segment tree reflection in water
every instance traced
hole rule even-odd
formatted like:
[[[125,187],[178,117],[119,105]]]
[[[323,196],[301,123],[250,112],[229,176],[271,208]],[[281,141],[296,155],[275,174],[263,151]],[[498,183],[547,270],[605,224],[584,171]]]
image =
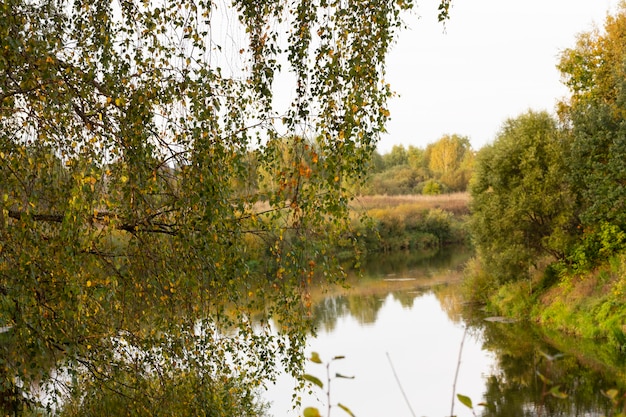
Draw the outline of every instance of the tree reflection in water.
[[[606,350],[601,344],[566,339],[563,335],[550,334],[526,322],[506,323],[484,321],[485,313],[463,303],[458,285],[462,263],[470,256],[467,252],[452,251],[437,255],[404,253],[383,256],[366,263],[361,277],[352,279],[350,289],[340,291],[319,301],[313,311],[315,326],[325,332],[333,332],[339,318],[350,316],[363,326],[374,324],[389,294],[406,309],[411,309],[418,298],[426,292],[434,293],[442,308],[454,323],[464,322],[471,334],[482,341],[484,350],[494,353],[497,365],[486,378],[484,398],[473,398],[474,405],[482,401],[491,405],[479,411],[483,417],[505,417],[612,416],[611,402],[602,393],[616,387],[622,394],[626,389],[626,356]],[[567,398],[557,398],[549,392],[557,387],[555,392],[567,394]]]
[[[602,345],[596,345],[595,352],[588,351],[581,357],[581,352],[576,349],[581,342],[569,340],[569,350],[566,344],[557,347],[546,334],[528,323],[488,323],[475,321],[483,333],[484,347],[496,354],[498,369],[487,380],[484,401],[494,406],[495,410],[485,410],[484,417],[568,416],[611,416],[611,402],[601,393],[610,389],[616,388],[623,392],[626,387],[626,381],[623,374],[623,359],[615,353],[609,362],[598,361],[600,357],[607,357]],[[556,385],[561,393],[567,394],[567,399],[556,398],[548,392]]]

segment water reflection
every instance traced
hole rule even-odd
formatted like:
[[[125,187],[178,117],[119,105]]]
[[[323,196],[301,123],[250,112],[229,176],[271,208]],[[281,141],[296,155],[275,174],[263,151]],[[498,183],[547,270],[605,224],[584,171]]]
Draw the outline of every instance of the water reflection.
[[[333,381],[331,397],[348,406],[359,416],[412,416],[411,407],[417,416],[473,416],[472,412],[453,398],[453,379],[458,364],[460,370],[455,392],[469,396],[474,404],[485,402],[491,407],[477,407],[476,414],[487,417],[568,416],[612,416],[611,402],[601,393],[615,387],[622,393],[626,390],[625,357],[600,346],[565,339],[562,335],[548,334],[525,322],[513,323],[487,322],[482,312],[463,304],[459,293],[460,267],[469,255],[464,251],[451,251],[439,255],[403,253],[385,256],[365,263],[362,277],[351,277],[350,289],[338,289],[324,297],[319,296],[313,312],[318,334],[309,341],[310,351],[317,351],[325,360],[337,355],[347,356],[330,371],[356,376],[355,380]],[[274,402],[271,412],[277,417],[302,415],[290,410],[293,382],[280,381],[267,397]],[[325,391],[319,390],[303,397],[301,404],[317,406],[326,415]],[[312,365],[306,371],[321,378],[326,376],[324,367]],[[399,379],[395,379],[387,354],[392,359]],[[458,363],[460,344],[464,337],[462,357]],[[400,387],[407,393],[409,405],[402,396]],[[332,415],[343,415],[342,410],[333,410]],[[556,398],[561,394],[567,394],[567,398]]]
[[[612,416],[612,404],[602,393],[610,389],[616,388],[623,392],[626,387],[624,375],[623,359],[615,352],[610,355],[614,358],[608,362],[599,361],[604,347],[596,344],[595,351],[581,355],[579,351],[580,341],[568,340],[560,335],[560,343],[555,344],[546,333],[541,332],[527,323],[508,324],[483,322],[478,324],[483,333],[484,346],[496,354],[497,366],[487,382],[484,400],[493,405],[496,409],[486,411],[483,416]],[[568,398],[558,398],[554,393],[564,393]]]
[[[374,324],[388,294],[403,307],[410,309],[418,297],[432,290],[434,285],[456,283],[461,277],[460,269],[470,253],[461,246],[452,250],[424,252],[398,252],[371,257],[364,262],[359,273],[352,273],[348,279],[349,288],[338,288],[331,293],[318,296],[313,311],[313,319],[317,329],[331,332],[335,327],[336,322],[339,318],[349,315],[362,325]],[[447,298],[456,299],[454,295],[449,293],[442,287],[438,293],[447,294],[442,302],[449,308],[451,319],[457,323],[460,319],[460,313],[453,311],[459,303],[449,303]]]
[[[442,294],[446,301],[458,295],[447,284],[460,280],[460,274],[457,265],[469,255],[458,250],[438,258],[421,254],[412,257],[407,253],[386,256],[365,265],[362,277],[352,277],[350,290],[338,289],[325,298],[320,297],[314,308],[314,318],[318,335],[309,341],[310,350],[319,352],[323,360],[338,355],[345,355],[346,359],[334,364],[332,371],[355,376],[354,380],[337,380],[332,383],[332,397],[351,408],[356,416],[411,416],[409,406],[420,416],[439,416],[450,415],[453,379],[456,370],[459,348],[465,329],[458,309],[451,308],[449,313],[443,310],[436,294]],[[488,369],[493,360],[489,352],[483,351],[477,334],[469,334],[463,352],[471,359],[464,360],[458,384],[463,393],[477,398],[484,392],[485,380],[483,370]],[[289,412],[292,384],[281,381],[268,397],[275,402],[272,411],[276,417],[302,415],[296,412]],[[326,412],[325,391],[319,390],[312,395],[304,395],[302,402],[303,406],[314,405]],[[306,371],[321,378],[325,377],[325,368],[312,365]],[[454,413],[459,416],[471,416],[471,412],[457,408]],[[399,374],[396,381],[389,358]],[[407,393],[410,405],[403,399],[402,390]],[[442,285],[436,293],[432,289],[433,285]],[[340,409],[331,414],[343,414]]]

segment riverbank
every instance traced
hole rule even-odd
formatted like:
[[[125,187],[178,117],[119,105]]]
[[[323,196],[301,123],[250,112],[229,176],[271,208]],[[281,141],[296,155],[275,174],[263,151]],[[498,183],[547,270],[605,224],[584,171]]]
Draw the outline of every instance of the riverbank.
[[[626,253],[615,255],[593,270],[582,273],[555,268],[551,259],[538,260],[528,279],[503,284],[483,270],[478,259],[468,261],[465,271],[464,291],[468,301],[484,303],[492,314],[533,321],[548,330],[561,332],[577,338],[594,341],[605,341],[617,352],[626,352]],[[432,196],[415,195],[403,196],[363,196],[356,199],[353,205],[355,213],[365,214],[373,224],[374,234],[357,225],[367,251],[375,252],[390,252],[398,250],[435,248],[441,245],[456,243],[469,243],[468,221],[470,196],[467,192]]]
[[[533,321],[548,331],[556,331],[583,340],[601,342],[622,355],[626,352],[626,252],[613,256],[594,269],[583,273],[575,273],[564,268],[560,270],[546,260],[540,263],[527,280],[512,282],[501,285],[491,285],[488,276],[481,268],[479,261],[473,259],[466,269],[465,292],[469,298],[475,301],[480,299],[491,313],[508,317]]]
[[[424,195],[412,195],[390,196],[385,195],[361,196],[355,199],[352,205],[355,234],[367,252],[390,252],[398,250],[419,250],[437,248],[450,244],[466,243],[469,236],[466,229],[467,219],[469,215],[469,193],[454,193],[428,196]]]

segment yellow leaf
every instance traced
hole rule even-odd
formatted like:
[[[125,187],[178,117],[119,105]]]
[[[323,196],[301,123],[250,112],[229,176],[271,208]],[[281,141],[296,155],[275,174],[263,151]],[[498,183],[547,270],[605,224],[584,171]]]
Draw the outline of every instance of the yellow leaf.
[[[306,417],[321,417],[321,415],[318,409],[311,407],[307,407],[303,412],[303,416]]]

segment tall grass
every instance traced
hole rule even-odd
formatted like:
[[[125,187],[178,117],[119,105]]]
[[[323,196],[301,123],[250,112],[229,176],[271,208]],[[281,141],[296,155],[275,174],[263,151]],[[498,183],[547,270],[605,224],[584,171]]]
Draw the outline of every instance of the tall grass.
[[[352,206],[355,211],[396,207],[400,205],[404,205],[409,206],[415,209],[440,209],[451,213],[455,215],[464,215],[469,214],[469,207],[470,195],[466,192],[436,195],[398,195],[394,196],[384,195],[360,196],[355,199]]]
[[[357,228],[363,237],[362,241],[367,249],[373,251],[386,251],[412,249],[421,249],[437,247],[451,243],[460,243],[465,241],[467,236],[464,226],[465,219],[469,212],[469,193],[455,193],[455,194],[431,196],[415,195],[389,196],[385,195],[373,196],[363,196],[354,200],[352,207],[356,219],[363,215],[370,217],[373,228],[374,234],[370,231]]]

